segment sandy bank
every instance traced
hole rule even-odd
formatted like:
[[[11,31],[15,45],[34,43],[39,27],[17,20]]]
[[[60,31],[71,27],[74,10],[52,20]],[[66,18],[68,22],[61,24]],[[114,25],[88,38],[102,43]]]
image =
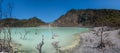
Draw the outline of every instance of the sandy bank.
[[[89,32],[80,34],[80,44],[78,48],[77,46],[77,50],[76,48],[72,53],[120,53],[120,33],[119,35],[120,29],[113,30],[107,31],[108,30],[103,31],[103,34],[102,32],[103,36],[103,41],[105,45],[106,46],[102,49],[101,49],[97,47],[100,43],[100,38],[101,40],[100,36],[96,36],[95,34],[95,30],[97,33],[97,30],[98,32],[100,27],[96,27],[94,28],[90,31]],[[98,34],[100,34],[99,31]]]

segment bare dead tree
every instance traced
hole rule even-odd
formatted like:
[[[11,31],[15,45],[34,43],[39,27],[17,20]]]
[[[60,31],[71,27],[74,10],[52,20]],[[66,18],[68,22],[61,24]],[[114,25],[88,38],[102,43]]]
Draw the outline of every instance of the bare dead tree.
[[[25,30],[25,34],[24,34],[20,32],[19,33],[21,37],[20,38],[20,39],[25,40],[26,40],[26,36],[30,31]]]
[[[8,51],[8,53],[12,52],[13,51],[12,48],[11,43],[12,37],[11,36],[11,32],[10,28],[5,28],[3,31],[4,35],[3,36],[4,40],[3,38],[3,44],[2,48],[3,46],[2,50],[4,51]]]
[[[2,8],[3,0],[0,0],[0,21],[2,17]],[[1,32],[1,27],[0,29],[0,34]]]
[[[5,44],[6,46],[5,42],[7,42],[7,47],[8,52],[12,51],[11,48],[12,48],[10,44],[11,44],[12,37],[11,36],[11,31],[9,27],[9,24],[6,29],[3,30],[5,30],[4,33],[4,38],[3,36],[4,39],[3,44],[4,44],[2,49],[5,50],[7,50],[3,48],[6,47]],[[9,2],[7,6],[7,10],[5,11],[9,11],[5,14],[4,15],[7,19],[7,17],[12,17],[12,8],[13,8],[11,3]],[[3,13],[2,8],[3,0],[0,0],[0,19],[3,17]],[[6,41],[6,39],[7,39],[7,40]]]
[[[104,49],[105,45],[103,41],[103,27],[101,28],[100,29],[99,33],[101,33],[97,36],[100,36],[100,43],[97,47],[102,49],[103,47]]]
[[[26,36],[30,31],[25,30],[25,33],[23,39],[24,41]]]
[[[37,33],[38,29],[36,29],[35,34],[35,35],[39,34]]]
[[[12,17],[12,10],[13,8],[12,3],[9,2],[7,6],[7,8],[8,12],[5,14],[3,15],[6,17]],[[8,36],[7,34],[8,41],[9,47],[10,45],[11,39],[12,39],[11,35],[11,31],[9,27],[11,27],[9,25],[7,26],[8,32]],[[11,23],[8,24],[13,25]]]
[[[56,39],[54,38],[60,36],[58,35],[52,31],[52,39]]]
[[[99,37],[100,37],[99,41],[100,41],[98,46],[97,47],[101,49],[102,49],[106,46],[105,45],[103,42],[103,34],[105,30],[104,29],[104,24],[102,24],[107,22],[105,22],[106,20],[101,16],[99,20],[97,21],[102,20],[104,21],[96,23],[100,25],[100,26],[101,27],[96,30],[94,30],[94,34]]]
[[[0,34],[1,34],[2,30],[2,28],[0,28]],[[1,35],[0,35],[0,36],[1,36]]]
[[[3,0],[0,0],[0,22],[3,16],[2,5],[3,4]],[[0,50],[2,51],[3,50],[3,45],[2,44],[0,44],[1,47]],[[0,34],[2,32],[2,28],[0,29]],[[4,39],[3,44],[5,45],[5,39]],[[5,38],[5,37],[4,37]]]
[[[96,30],[93,30],[93,34],[94,34],[98,37],[100,37],[100,40],[97,41],[100,41],[100,45],[96,46],[100,48],[106,47],[103,45],[103,36],[102,38],[103,34],[103,27],[100,28]]]
[[[57,42],[52,42],[52,46],[55,48],[56,52],[57,53],[61,53],[61,50],[58,48],[60,48],[59,43],[59,41],[55,41]]]
[[[0,20],[2,17],[2,6],[3,0],[0,0]]]
[[[9,27],[8,29],[8,33],[7,37],[8,41],[8,48],[9,52],[12,51],[12,47],[11,44],[12,40],[11,31]]]
[[[39,52],[40,53],[42,53],[42,48],[44,44],[44,35],[42,35],[42,42],[39,43],[36,48]]]
[[[9,51],[10,52],[8,53],[13,52],[11,44],[12,40],[12,36],[10,27],[11,25],[12,27],[12,25],[11,21],[9,22],[10,26],[8,25],[7,26],[7,31],[8,29],[7,34],[7,40],[8,46],[7,47]],[[12,14],[13,6],[11,2],[9,2],[7,6],[7,11],[8,11],[5,16],[10,18],[11,17],[12,19]]]
[[[2,44],[0,44],[0,52],[2,52]]]
[[[4,42],[3,43],[5,47],[6,37],[6,31],[5,30],[3,31],[4,35]]]
[[[107,47],[111,48],[112,49],[115,45],[116,44],[112,43],[109,37],[109,32],[104,32],[107,31],[107,28],[102,26],[102,27],[97,28],[99,29],[93,30],[92,30],[94,35],[97,36],[95,38],[98,42],[97,41],[97,46],[94,47],[99,50],[101,50],[99,51],[104,53],[105,49],[107,49]]]
[[[7,7],[8,9],[8,13],[10,18],[12,18],[12,14],[13,8],[13,3],[11,3],[9,2]]]

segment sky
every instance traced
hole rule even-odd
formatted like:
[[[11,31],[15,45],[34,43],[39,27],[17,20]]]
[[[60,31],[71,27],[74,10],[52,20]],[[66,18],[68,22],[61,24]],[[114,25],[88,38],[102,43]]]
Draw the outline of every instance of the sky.
[[[13,5],[13,9],[12,16],[19,19],[28,19],[32,17],[37,17],[45,22],[52,22],[57,19],[62,15],[63,15],[69,11],[69,10],[74,9],[89,9],[87,8],[92,9],[104,9],[102,8],[107,9],[120,9],[120,0],[8,0],[4,0],[4,4],[12,1]],[[2,5],[4,6],[6,5]]]

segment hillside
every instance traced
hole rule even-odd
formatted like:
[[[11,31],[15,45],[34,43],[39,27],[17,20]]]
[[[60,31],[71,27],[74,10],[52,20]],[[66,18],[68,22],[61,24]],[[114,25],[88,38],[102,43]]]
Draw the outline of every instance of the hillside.
[[[67,27],[67,26],[71,27],[75,26],[73,27],[84,26],[90,27],[93,26],[103,26],[101,25],[115,27],[120,27],[120,10],[110,9],[84,9],[76,10],[78,9],[73,9],[69,11],[64,15],[63,15],[52,23],[49,23],[53,26],[57,26],[61,27],[63,26]],[[22,19],[22,20],[14,18],[7,18],[0,20],[0,26],[3,27],[8,27],[6,26],[13,27],[33,27],[43,25],[47,25],[46,23],[36,17],[33,17],[29,19]]]
[[[108,9],[83,9],[79,10],[73,9],[69,11],[64,15],[63,15],[54,22],[51,24],[54,26],[102,26],[102,25],[106,26],[119,27],[120,25],[120,10]]]
[[[8,27],[6,26],[13,27],[34,27],[42,25],[45,25],[46,23],[36,17],[33,17],[29,19],[22,19],[22,20],[14,18],[7,18],[0,20],[0,26],[3,27]]]

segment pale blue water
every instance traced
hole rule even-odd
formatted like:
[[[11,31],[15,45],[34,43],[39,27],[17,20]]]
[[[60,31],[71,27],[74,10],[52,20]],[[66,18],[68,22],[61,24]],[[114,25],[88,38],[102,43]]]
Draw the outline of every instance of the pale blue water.
[[[38,53],[37,49],[34,47],[36,47],[39,42],[40,44],[42,37],[43,34],[44,36],[44,41],[45,43],[42,50],[43,51],[46,53],[54,53],[55,51],[55,50],[51,43],[55,41],[59,41],[59,45],[62,47],[69,45],[73,40],[74,38],[74,34],[79,33],[85,32],[88,31],[88,28],[84,28],[74,27],[30,27],[28,28],[9,28],[11,29],[12,41],[22,44],[21,48],[23,49],[21,50],[26,50],[31,51],[28,53]],[[56,39],[52,39],[52,35],[55,34],[59,36],[57,37],[54,38]],[[4,35],[3,31],[1,34]],[[24,37],[25,34],[25,39]],[[3,37],[2,35],[1,37]]]

